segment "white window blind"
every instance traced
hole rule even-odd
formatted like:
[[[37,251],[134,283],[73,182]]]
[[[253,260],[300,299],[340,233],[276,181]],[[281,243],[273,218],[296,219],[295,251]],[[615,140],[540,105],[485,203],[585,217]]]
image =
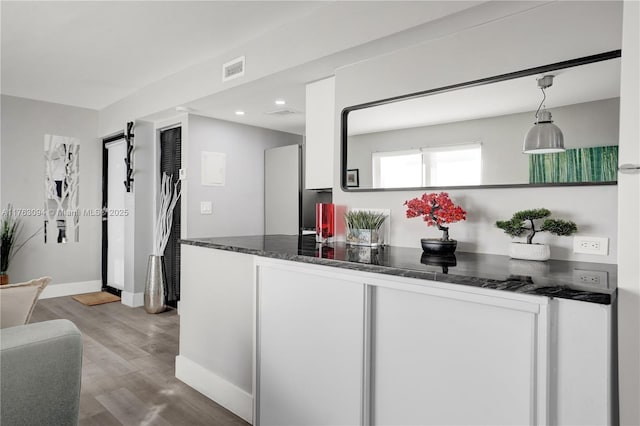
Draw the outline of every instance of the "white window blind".
[[[481,184],[482,160],[481,143],[474,143],[470,144],[430,147],[406,151],[376,152],[372,154],[373,182],[373,188],[391,188],[433,186],[456,186],[477,185]]]

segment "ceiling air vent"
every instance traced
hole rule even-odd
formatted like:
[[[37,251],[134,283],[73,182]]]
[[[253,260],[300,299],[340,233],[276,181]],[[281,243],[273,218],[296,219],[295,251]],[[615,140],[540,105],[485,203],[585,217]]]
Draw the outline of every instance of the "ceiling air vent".
[[[281,109],[276,109],[271,111],[265,112],[265,114],[270,115],[284,116],[293,114],[297,114],[299,112],[290,109],[284,108],[279,108]]]
[[[243,76],[245,71],[245,57],[241,56],[226,63],[222,65],[222,81],[225,82],[229,80]]]

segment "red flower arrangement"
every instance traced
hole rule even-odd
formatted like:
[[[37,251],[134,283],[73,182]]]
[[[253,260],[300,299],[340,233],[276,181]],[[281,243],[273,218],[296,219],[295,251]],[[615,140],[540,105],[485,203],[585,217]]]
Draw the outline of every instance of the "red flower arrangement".
[[[407,206],[406,217],[413,218],[422,216],[428,226],[435,226],[443,232],[442,241],[450,241],[448,230],[450,228],[442,225],[456,222],[466,220],[466,211],[461,207],[454,204],[446,192],[439,193],[425,193],[420,197],[405,201],[404,205]]]

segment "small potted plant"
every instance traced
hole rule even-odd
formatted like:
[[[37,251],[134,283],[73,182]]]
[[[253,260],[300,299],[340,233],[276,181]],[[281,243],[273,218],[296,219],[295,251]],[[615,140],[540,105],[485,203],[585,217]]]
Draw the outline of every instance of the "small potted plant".
[[[13,258],[24,246],[31,239],[39,232],[39,229],[19,244],[18,241],[23,228],[23,224],[20,218],[16,216],[13,206],[10,203],[2,213],[2,218],[0,224],[0,285],[8,284],[9,280],[8,274],[8,270],[10,262]]]
[[[457,241],[450,238],[449,233],[449,227],[443,225],[466,220],[466,212],[462,207],[455,205],[446,192],[440,193],[425,193],[420,197],[405,201],[404,205],[407,207],[406,216],[408,218],[422,217],[427,226],[435,226],[443,233],[441,238],[425,238],[421,239],[421,244],[424,252],[431,254],[442,256],[452,254],[456,249],[457,245]]]
[[[354,245],[361,245],[375,247],[384,244],[381,228],[385,221],[386,217],[383,213],[361,210],[351,210],[345,214],[345,220],[347,227],[346,243]]]
[[[560,219],[549,219],[551,212],[545,208],[526,210],[516,212],[510,220],[506,221],[497,221],[496,226],[512,237],[518,237],[527,234],[526,243],[512,242],[510,246],[509,253],[510,257],[516,259],[533,260],[544,261],[550,259],[550,249],[548,245],[542,244],[535,244],[532,241],[537,232],[548,232],[560,236],[567,236],[577,232],[577,225],[573,222]],[[545,219],[539,227],[536,227],[536,220],[538,224],[541,219]]]

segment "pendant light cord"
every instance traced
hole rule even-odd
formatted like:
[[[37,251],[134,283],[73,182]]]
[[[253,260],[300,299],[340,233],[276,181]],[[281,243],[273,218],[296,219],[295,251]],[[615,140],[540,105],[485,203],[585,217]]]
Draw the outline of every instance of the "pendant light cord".
[[[540,110],[546,99],[546,95],[545,88],[541,86],[541,90],[543,94],[543,98],[539,106],[538,107],[535,115],[536,119],[536,124],[538,121],[538,117]]]

